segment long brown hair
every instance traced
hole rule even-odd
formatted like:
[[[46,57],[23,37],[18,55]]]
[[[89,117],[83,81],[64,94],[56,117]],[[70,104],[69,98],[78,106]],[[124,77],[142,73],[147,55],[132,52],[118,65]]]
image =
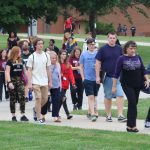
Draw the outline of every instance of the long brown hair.
[[[6,55],[5,60],[7,60],[7,50],[5,49],[1,50],[0,51],[0,60],[2,60],[2,55],[3,51],[6,51]]]
[[[14,46],[11,51],[10,54],[8,61],[9,60],[10,60],[15,63],[15,62],[17,59],[20,64],[21,62],[21,56],[19,57],[18,55],[21,50],[20,49],[18,46]]]
[[[70,58],[75,58],[75,54],[76,50],[79,50],[80,51],[80,55],[81,55],[81,51],[82,52],[79,46],[75,46],[73,49],[73,50],[70,55]]]
[[[67,51],[65,50],[60,50],[58,56],[58,60],[61,66],[62,62],[61,61],[61,57],[60,57],[62,53],[66,53],[66,59],[64,60],[64,64],[66,64],[66,68],[69,68],[70,66],[69,59],[68,58]]]

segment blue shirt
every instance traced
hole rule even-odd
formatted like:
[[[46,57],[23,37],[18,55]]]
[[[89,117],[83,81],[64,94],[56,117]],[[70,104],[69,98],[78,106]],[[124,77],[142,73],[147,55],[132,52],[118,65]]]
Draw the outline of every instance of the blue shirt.
[[[85,79],[92,81],[96,81],[96,77],[95,66],[96,61],[95,57],[97,53],[97,51],[92,52],[92,53],[88,51],[84,51],[84,53],[83,51],[80,57],[80,61],[79,59],[80,64],[83,64],[84,75]]]
[[[101,66],[103,71],[106,72],[106,76],[111,77],[113,77],[115,70],[117,60],[122,54],[122,48],[118,45],[114,45],[116,46],[112,47],[107,44],[105,45],[99,49],[98,54],[97,52],[96,59],[100,61],[101,61]]]

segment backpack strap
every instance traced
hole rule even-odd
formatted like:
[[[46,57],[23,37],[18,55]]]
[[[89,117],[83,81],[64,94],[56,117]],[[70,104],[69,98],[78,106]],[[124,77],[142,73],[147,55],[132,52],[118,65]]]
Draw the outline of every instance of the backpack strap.
[[[32,52],[33,60],[32,65],[32,69],[33,71],[34,61],[34,54]]]
[[[45,51],[46,59],[47,57],[46,68],[47,66],[48,61],[48,57]]]

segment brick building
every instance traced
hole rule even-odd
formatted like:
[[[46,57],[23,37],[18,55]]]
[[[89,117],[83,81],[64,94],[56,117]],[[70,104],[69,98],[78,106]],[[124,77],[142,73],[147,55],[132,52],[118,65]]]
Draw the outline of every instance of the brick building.
[[[147,14],[149,18],[144,17],[143,15],[139,13],[134,9],[129,8],[128,11],[132,19],[134,25],[136,26],[137,30],[136,35],[143,36],[149,35],[150,37],[150,9],[148,9],[143,6],[140,7],[147,13]],[[54,33],[59,34],[63,33],[64,22],[64,18],[61,14],[59,17],[58,15],[58,19],[56,23],[52,23],[51,25],[46,24],[44,18],[40,19],[38,19],[37,28],[38,33]],[[128,29],[127,31],[127,35],[131,35],[130,30],[131,25],[128,20],[129,19],[125,18],[123,14],[119,12],[120,11],[116,9],[115,12],[117,13],[111,13],[111,14],[96,18],[98,19],[98,21],[109,23],[112,23],[114,26],[116,30],[117,28],[119,23],[122,25],[126,25]],[[88,19],[87,16],[79,16],[79,14],[75,9],[71,9],[70,11],[70,15],[74,17],[77,22],[78,23],[76,32],[81,33],[85,33],[85,24],[86,24]],[[27,27],[23,26],[20,28],[20,32],[27,32]]]

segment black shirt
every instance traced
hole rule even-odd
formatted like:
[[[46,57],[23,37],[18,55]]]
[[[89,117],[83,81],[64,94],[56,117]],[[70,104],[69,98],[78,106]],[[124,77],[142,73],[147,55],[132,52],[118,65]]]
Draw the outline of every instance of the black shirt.
[[[8,49],[12,49],[13,46],[17,46],[17,43],[20,39],[17,37],[12,40],[9,38],[7,39],[8,43]]]
[[[6,65],[10,66],[10,75],[11,79],[13,77],[22,77],[23,68],[23,64],[21,63],[13,63],[12,61],[8,60],[6,64]]]

